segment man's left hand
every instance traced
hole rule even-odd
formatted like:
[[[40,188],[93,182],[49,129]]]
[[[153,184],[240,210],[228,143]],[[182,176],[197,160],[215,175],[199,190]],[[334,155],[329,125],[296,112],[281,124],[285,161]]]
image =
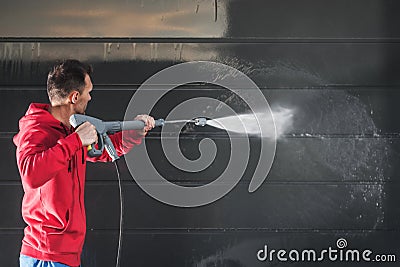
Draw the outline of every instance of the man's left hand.
[[[143,130],[138,130],[138,133],[143,136],[145,136],[149,130],[153,129],[155,126],[155,121],[153,117],[145,114],[140,114],[142,115],[138,115],[133,119],[136,120],[142,120],[145,124],[145,126]]]

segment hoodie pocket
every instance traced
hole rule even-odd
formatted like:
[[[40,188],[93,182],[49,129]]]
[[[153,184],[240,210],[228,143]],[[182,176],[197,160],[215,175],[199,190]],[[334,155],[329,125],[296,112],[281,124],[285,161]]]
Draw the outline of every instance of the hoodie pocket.
[[[71,210],[68,211],[66,215],[68,215],[68,219],[65,226],[62,230],[49,232],[47,234],[47,244],[48,252],[53,253],[76,253],[80,252],[81,246],[81,240],[84,240],[84,231],[82,234],[80,229],[75,225],[70,223],[73,222]]]
[[[67,230],[70,225],[71,219],[70,220],[71,211],[72,210],[68,209],[63,219],[61,225],[59,222],[60,226],[54,226],[49,223],[47,225],[43,225],[43,231],[46,232],[47,235],[58,235],[62,234]]]

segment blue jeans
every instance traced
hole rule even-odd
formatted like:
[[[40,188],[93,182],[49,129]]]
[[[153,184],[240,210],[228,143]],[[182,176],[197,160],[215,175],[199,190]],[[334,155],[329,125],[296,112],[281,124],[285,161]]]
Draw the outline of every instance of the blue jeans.
[[[44,261],[40,260],[27,256],[20,254],[20,267],[69,267],[66,265],[61,263],[49,261]]]

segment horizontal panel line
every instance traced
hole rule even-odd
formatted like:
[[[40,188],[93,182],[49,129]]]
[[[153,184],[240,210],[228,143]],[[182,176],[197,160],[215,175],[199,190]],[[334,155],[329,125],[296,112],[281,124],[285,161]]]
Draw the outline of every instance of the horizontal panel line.
[[[371,186],[394,185],[400,185],[400,181],[393,180],[385,181],[342,181],[338,180],[328,181],[314,181],[310,180],[296,181],[292,180],[278,181],[268,181],[268,177],[264,184],[265,186],[269,185],[278,186],[285,186],[289,185],[300,186],[306,185],[327,186],[333,186],[333,187],[354,185],[359,186]],[[113,177],[112,179],[102,180],[86,180],[86,186],[102,186],[117,185],[118,181]],[[167,180],[171,182],[171,183],[183,185],[198,186],[213,182],[213,180],[207,180],[202,183],[192,180],[185,180]],[[22,186],[21,181],[17,180],[0,180],[0,186]],[[134,180],[126,178],[121,181],[124,186],[138,186]],[[142,181],[143,184],[150,185],[165,185],[155,180],[150,178],[144,182]],[[250,181],[246,179],[247,180],[240,180],[237,185],[246,187]],[[215,185],[223,185],[227,183],[215,183]]]
[[[16,133],[17,135],[17,132],[0,132],[0,139],[9,139],[13,138]]]
[[[264,185],[279,185],[277,186],[284,185],[312,185],[331,186],[354,185],[366,185],[370,186],[390,184],[400,184],[399,182],[395,181],[289,181],[291,180],[283,181],[268,181],[268,180],[264,182]],[[204,181],[204,183],[200,183],[196,181],[186,180],[169,180],[170,182],[178,184],[198,185],[198,186],[206,184],[207,182],[211,182],[213,181]],[[117,183],[112,180],[106,181],[102,181],[88,180],[86,183],[89,185],[107,185]],[[123,185],[129,186],[136,185],[135,181],[132,185],[133,181],[127,180],[122,180]],[[238,185],[246,187],[250,180],[240,180]],[[146,182],[142,182],[145,184],[152,184],[161,185],[160,183],[150,179]],[[215,185],[222,185],[225,183],[215,183]]]
[[[375,133],[363,134],[353,134],[349,133],[335,134],[328,134],[306,133],[293,133],[291,134],[285,134],[281,135],[281,139],[342,139],[396,139],[400,138],[400,133],[385,133],[379,134]],[[229,138],[236,138],[240,139],[247,138],[254,139],[258,139],[261,137],[253,135],[248,136],[241,134],[231,134],[231,137],[226,135],[225,131],[221,130],[221,133],[215,132],[200,132],[184,134],[180,134],[179,138],[182,139],[207,138],[225,139],[229,140]],[[0,139],[11,139],[18,132],[0,132]],[[161,133],[149,133],[146,137],[146,139],[161,139]],[[175,133],[164,133],[163,139],[174,139],[178,137]]]
[[[349,232],[354,233],[362,233],[385,232],[399,232],[400,229],[318,229],[296,228],[291,229],[277,228],[260,228],[254,227],[256,228],[138,228],[134,229],[130,228],[124,228],[124,233],[139,233],[147,231],[151,233],[165,233],[166,231],[174,233],[182,233],[186,234],[195,233],[214,233],[255,232],[285,233],[345,233]],[[89,231],[100,231],[102,230],[95,229]],[[106,231],[108,229],[103,229]],[[110,231],[115,231],[114,229]]]
[[[283,134],[282,137],[285,138],[317,138],[321,139],[328,138],[328,139],[333,138],[331,139],[340,138],[362,139],[377,139],[394,138],[398,138],[400,137],[400,133],[388,133],[378,134],[376,133],[362,134],[343,133],[339,134],[327,134],[305,133],[293,133],[291,134]]]
[[[212,37],[163,37],[14,37],[10,36],[8,37],[0,37],[0,42],[6,43],[7,42],[29,42],[52,43],[60,43],[65,42],[72,43],[105,43],[103,42],[112,43],[213,43],[242,44],[277,43],[346,43],[344,44],[353,43],[400,43],[400,37],[353,37],[349,38],[337,37],[271,37],[267,38],[263,37],[216,37],[218,38]]]
[[[221,233],[221,234],[242,232],[246,233],[253,232],[260,233],[258,232],[273,233],[328,233],[326,234],[335,233],[343,233],[354,234],[373,233],[400,232],[400,229],[391,228],[373,229],[321,229],[299,228],[256,228],[258,227],[250,228],[169,228],[123,228],[123,233],[126,234],[175,234],[182,234],[201,233],[205,234],[210,233]],[[88,228],[86,233],[95,232],[99,233],[103,232],[108,233],[118,232],[120,230],[117,228]],[[23,234],[23,227],[17,228],[10,228],[2,227],[0,230],[0,235],[3,233],[14,233]]]
[[[391,90],[395,91],[400,90],[400,84],[381,85],[345,84],[326,84],[328,85],[310,86],[291,86],[271,87],[259,86],[258,88],[261,90],[329,90],[375,90]],[[135,92],[143,84],[94,84],[94,93],[97,91],[130,91]],[[2,84],[0,87],[0,91],[46,91],[46,85],[39,85],[35,84],[31,85],[22,85],[24,86]],[[204,88],[205,84],[200,84],[190,87],[181,87],[176,90],[188,91],[192,91],[201,89],[201,91],[209,91],[226,90],[221,88]],[[151,85],[160,87],[164,87],[168,88],[172,86],[177,86],[172,84],[151,84]],[[258,90],[253,88],[239,88],[246,90]],[[154,89],[150,88],[149,90],[161,90],[159,89]]]

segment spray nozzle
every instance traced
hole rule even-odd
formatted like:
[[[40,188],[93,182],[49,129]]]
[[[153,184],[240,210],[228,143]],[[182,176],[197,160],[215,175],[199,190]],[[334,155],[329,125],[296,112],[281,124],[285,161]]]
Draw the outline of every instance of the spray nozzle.
[[[207,123],[207,119],[205,118],[202,117],[194,119],[194,124],[197,126],[205,126]]]

